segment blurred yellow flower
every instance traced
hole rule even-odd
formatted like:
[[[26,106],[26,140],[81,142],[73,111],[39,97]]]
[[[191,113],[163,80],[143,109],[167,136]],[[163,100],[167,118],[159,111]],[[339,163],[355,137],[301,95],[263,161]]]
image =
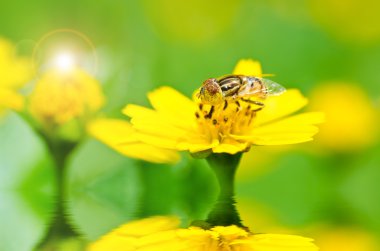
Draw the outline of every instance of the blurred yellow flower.
[[[127,105],[123,113],[131,118],[131,122],[136,132],[136,137],[145,143],[164,148],[195,153],[207,151],[209,152],[234,154],[238,152],[247,151],[251,145],[275,145],[292,144],[310,141],[319,129],[314,125],[323,122],[323,114],[318,112],[311,112],[288,116],[304,107],[308,101],[298,90],[292,89],[279,96],[270,97],[263,101],[265,108],[259,112],[255,112],[250,103],[242,101],[231,102],[227,105],[214,106],[215,110],[211,113],[211,105],[201,104],[195,96],[193,101],[169,87],[162,87],[148,94],[148,98],[154,109],[147,108],[136,105]],[[244,60],[239,62],[235,69],[234,74],[262,76],[261,68],[259,63],[251,60]]]
[[[21,57],[16,57],[16,49],[12,43],[0,37],[0,114],[5,110],[3,109],[9,108],[17,110],[22,110],[24,102],[23,96],[18,93],[18,90],[24,86],[30,79],[32,75],[32,71],[30,62],[27,58]]]
[[[364,91],[359,87],[352,84],[341,82],[328,82],[318,87],[312,92],[311,97],[310,109],[317,109],[326,112],[326,122],[320,128],[320,132],[318,135],[318,142],[328,148],[337,151],[350,151],[362,148],[369,145],[376,140],[376,136],[378,129],[377,113],[375,108],[371,101]]]
[[[151,218],[135,221],[124,225],[106,235],[99,240],[89,246],[88,251],[133,251],[141,250],[148,251],[170,250],[193,251],[200,250],[217,251],[239,250],[244,251],[316,251],[319,249],[312,243],[312,239],[291,235],[265,234],[253,234],[244,229],[234,226],[216,226],[208,230],[197,227],[191,227],[184,229],[179,228],[179,219],[172,217],[157,216]]]
[[[43,125],[49,127],[64,124],[76,118],[82,119],[101,108],[104,102],[104,97],[99,83],[91,76],[78,68],[74,68],[69,71],[62,71],[59,69],[53,69],[46,72],[37,83],[30,97],[29,110],[32,115]]]
[[[374,237],[367,233],[354,229],[337,229],[333,230],[329,230],[322,233],[318,235],[318,239],[317,243],[321,250],[326,251],[335,251],[339,250],[350,251],[378,251],[380,248],[379,244],[375,241]]]

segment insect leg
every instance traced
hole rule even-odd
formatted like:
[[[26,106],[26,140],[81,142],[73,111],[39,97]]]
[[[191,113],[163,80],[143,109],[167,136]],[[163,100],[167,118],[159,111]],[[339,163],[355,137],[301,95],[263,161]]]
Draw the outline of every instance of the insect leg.
[[[252,111],[256,112],[261,110],[265,107],[259,107],[259,108],[252,110]]]
[[[212,116],[215,108],[213,107],[215,106],[211,106],[211,108],[209,112],[205,117],[206,118],[212,119],[211,118]]]
[[[252,104],[259,106],[259,108],[255,109],[252,110],[256,112],[262,110],[265,106],[265,104],[259,101],[252,100],[248,99],[241,99],[242,101]]]
[[[226,109],[228,105],[228,101],[226,100],[225,99],[223,110],[225,110]]]
[[[246,102],[249,103],[264,107],[265,105],[265,104],[259,101],[252,100],[248,99],[241,99],[241,100]]]

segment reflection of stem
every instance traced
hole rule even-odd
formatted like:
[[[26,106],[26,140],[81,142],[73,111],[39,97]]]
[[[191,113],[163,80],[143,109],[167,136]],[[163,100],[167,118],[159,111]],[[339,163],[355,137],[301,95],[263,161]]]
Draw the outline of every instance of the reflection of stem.
[[[56,141],[52,140],[51,138],[45,137],[48,146],[54,161],[55,166],[56,182],[56,200],[55,209],[52,222],[51,222],[48,230],[44,238],[42,239],[37,247],[37,250],[49,245],[57,240],[69,237],[73,237],[77,236],[77,234],[70,225],[67,218],[65,205],[66,199],[65,183],[66,181],[66,162],[69,155],[75,147],[75,143],[68,142]]]
[[[210,166],[214,172],[218,181],[220,189],[218,198],[206,221],[213,226],[225,226],[234,225],[244,227],[241,222],[241,220],[236,208],[235,204],[234,195],[234,179],[237,168],[241,157],[241,153],[233,155],[222,153],[220,154],[211,154],[207,159]]]

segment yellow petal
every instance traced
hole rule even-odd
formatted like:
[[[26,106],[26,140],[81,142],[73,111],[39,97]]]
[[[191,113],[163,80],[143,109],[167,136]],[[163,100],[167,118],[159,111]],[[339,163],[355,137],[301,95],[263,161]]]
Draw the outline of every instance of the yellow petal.
[[[160,147],[171,149],[176,149],[177,144],[182,141],[186,139],[189,134],[193,135],[197,135],[196,131],[188,130],[183,129],[171,124],[166,122],[162,117],[157,116],[156,118],[152,117],[146,118],[138,118],[136,117],[131,120],[133,127],[136,131],[136,137],[143,142]]]
[[[281,95],[277,96],[268,97],[264,102],[266,106],[261,111],[257,112],[257,115],[255,119],[255,126],[260,125],[284,117],[293,113],[299,110],[305,106],[309,101],[301,94],[299,90],[295,89],[290,89]]]
[[[256,61],[249,59],[243,59],[239,61],[235,67],[233,74],[242,75],[254,76],[258,77],[262,77],[262,71],[261,64],[257,61]]]
[[[194,135],[194,136],[190,138],[190,136],[188,139],[178,143],[177,148],[181,151],[186,151],[186,150],[192,153],[200,152],[203,151],[214,148],[215,147],[219,144],[219,142],[216,138],[211,141],[205,138],[201,137],[201,135]]]
[[[137,117],[144,117],[157,116],[156,112],[154,110],[141,106],[132,104],[128,104],[122,109],[122,113],[127,116],[132,118]]]
[[[177,217],[167,216],[156,216],[152,217],[130,222],[121,226],[112,232],[120,235],[129,236],[140,237],[155,233],[157,232],[171,230],[175,229],[179,226],[180,222]]]
[[[166,149],[143,143],[136,135],[134,130],[128,122],[122,120],[112,119],[98,119],[98,120],[91,122],[88,127],[89,133],[96,138],[120,153],[129,157],[136,158],[156,163],[173,163],[179,161],[179,156],[177,152],[172,150]]]
[[[192,131],[197,128],[194,112],[190,114],[194,116],[190,119],[184,119],[177,116],[157,112],[157,111],[144,107],[136,105],[130,104],[125,107],[122,111],[124,114],[132,118],[131,123],[138,127],[139,126],[144,126],[144,124],[154,125],[160,125],[171,128],[176,127],[177,129],[181,129],[187,132]],[[159,130],[164,131],[163,129]]]
[[[115,251],[144,250],[144,248],[140,249],[139,247],[154,243],[158,244],[168,239],[173,240],[174,236],[173,235],[174,231],[169,231],[176,229],[179,225],[179,221],[177,217],[161,216],[156,216],[154,217],[133,221],[123,225],[109,233],[89,246],[88,251],[106,251],[110,250]]]
[[[212,151],[215,153],[224,153],[235,154],[238,152],[244,151],[248,147],[248,143],[247,142],[241,143],[235,140],[231,139],[227,140],[224,140],[223,143],[219,144],[215,147],[214,147]]]
[[[197,108],[194,102],[187,97],[170,87],[165,86],[159,88],[148,94],[149,100],[155,110],[162,114],[165,114],[169,116],[174,116],[178,119],[190,120],[194,120],[194,114]]]
[[[202,135],[198,136],[197,125],[195,123],[195,119],[189,122],[186,121],[175,116],[168,116],[168,114],[161,114],[151,109],[135,105],[128,105],[123,111],[124,114],[132,117],[131,124],[132,122],[134,128],[138,133],[135,135],[143,142],[160,147],[171,149],[178,149],[177,145],[187,139],[190,134],[192,139],[192,140],[197,142],[197,144],[205,144],[209,145],[209,143],[202,138]],[[182,146],[180,148],[193,148],[190,146]],[[199,136],[202,139],[197,139]]]
[[[145,132],[136,132],[135,137],[142,142],[146,144],[152,145],[161,148],[176,150],[177,150],[177,147],[179,140],[171,135],[163,136],[162,134],[160,135],[156,135]]]
[[[211,239],[211,231],[207,231],[199,228],[192,227],[188,229],[180,229],[165,231],[158,232],[145,237],[139,239],[139,248],[136,250],[143,251],[171,250],[191,251],[214,250],[216,249],[208,249],[208,244]]]
[[[325,121],[325,117],[324,113],[320,112],[306,112],[308,113],[303,113],[291,116],[287,118],[279,120],[280,121],[265,124],[253,129],[252,133],[255,133],[265,131],[277,131],[281,130],[288,131],[296,131],[297,127],[301,127],[305,125],[313,125],[322,123]]]
[[[300,143],[312,140],[312,138],[318,131],[318,127],[314,126],[314,124],[322,123],[324,120],[324,114],[319,112],[311,112],[309,113],[304,113],[287,118],[279,121],[255,128],[253,128],[251,133],[247,135],[231,135],[231,137],[238,140],[242,140],[249,141],[257,145],[276,145],[291,144]]]
[[[251,250],[260,251],[318,251],[318,247],[314,244],[312,239],[307,238],[299,236],[291,235],[267,234],[256,234],[249,237],[245,240],[239,241],[240,240],[234,242],[239,244],[245,243],[246,246],[251,248]]]
[[[318,132],[318,128],[314,126],[310,126],[305,128],[298,128],[293,132],[284,132],[286,131],[267,133],[260,133],[252,135],[246,136],[247,135],[241,136],[234,135],[230,136],[238,140],[242,140],[247,141],[252,143],[250,144],[261,145],[283,145],[301,143],[313,140],[312,136]]]
[[[136,239],[126,238],[123,236],[114,235],[110,236],[110,234],[108,235],[103,237],[99,240],[89,245],[86,250],[89,251],[135,251],[136,249]]]
[[[306,142],[311,141],[314,139],[309,136],[309,134],[303,134],[298,133],[294,134],[287,134],[289,135],[284,134],[274,135],[266,137],[262,136],[261,138],[260,136],[249,138],[252,142],[252,144],[265,146],[263,145],[285,145],[302,143]]]

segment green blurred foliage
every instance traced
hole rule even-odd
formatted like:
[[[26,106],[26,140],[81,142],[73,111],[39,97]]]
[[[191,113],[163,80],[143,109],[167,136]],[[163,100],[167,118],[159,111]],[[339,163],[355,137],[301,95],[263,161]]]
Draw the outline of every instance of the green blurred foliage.
[[[274,208],[278,218],[285,224],[289,225],[300,225],[312,222],[323,204],[323,200],[327,195],[327,190],[326,185],[323,179],[323,175],[318,170],[318,162],[314,159],[297,152],[295,153],[290,153],[280,158],[276,161],[275,166],[267,175],[258,177],[254,180],[250,179],[239,184],[238,191],[239,196],[249,196],[260,202],[267,204]]]
[[[139,195],[140,186],[136,168],[133,161],[123,157],[114,152],[110,149],[98,142],[91,140],[82,144],[74,153],[69,164],[69,180],[68,185],[70,197],[69,203],[70,211],[74,225],[84,234],[90,238],[93,238],[109,230],[109,225],[114,226],[130,219],[133,213],[136,209],[136,201]],[[103,219],[108,220],[98,221],[94,224],[94,219]]]
[[[43,235],[46,229],[46,226],[50,219],[53,208],[54,200],[54,167],[44,145],[31,129],[25,124],[21,118],[12,113],[5,119],[0,120],[0,137],[1,141],[0,148],[0,221],[2,226],[0,229],[0,250],[30,250]]]
[[[229,73],[239,58],[254,58],[262,61],[264,72],[275,74],[274,80],[286,86],[300,88],[306,95],[317,83],[329,80],[340,80],[358,83],[374,100],[380,97],[380,78],[379,69],[380,47],[378,32],[380,20],[359,18],[367,12],[351,10],[354,14],[361,13],[359,17],[351,18],[350,11],[324,7],[331,2],[308,0],[304,1],[256,0],[227,1],[222,4],[216,1],[193,1],[184,3],[172,0],[148,1],[133,1],[107,0],[55,1],[38,0],[34,1],[0,1],[0,35],[12,39],[25,54],[29,54],[38,40],[46,33],[61,28],[70,28],[86,34],[96,47],[99,60],[99,69],[97,76],[101,81],[109,101],[103,111],[106,116],[121,117],[120,109],[127,103],[147,104],[146,93],[157,86],[170,85],[190,96],[204,79]],[[205,217],[217,194],[215,179],[204,161],[193,160],[187,155],[175,166],[149,164],[123,157],[100,143],[87,139],[69,156],[68,202],[71,224],[90,241],[128,220],[159,214],[177,214],[186,222]],[[380,206],[379,202],[380,150],[378,146],[351,155],[323,156],[299,150],[270,155],[270,166],[264,163],[254,167],[269,170],[258,175],[247,175],[237,182],[238,199],[250,200],[261,203],[270,209],[279,224],[289,227],[303,227],[322,223],[357,226],[380,233]],[[14,251],[30,250],[42,236],[53,209],[54,169],[48,153],[40,138],[17,115],[11,114],[1,120],[0,131],[0,238],[0,251]],[[355,0],[350,0],[349,4],[376,11],[378,7]],[[367,26],[370,33],[363,34],[360,28]]]

